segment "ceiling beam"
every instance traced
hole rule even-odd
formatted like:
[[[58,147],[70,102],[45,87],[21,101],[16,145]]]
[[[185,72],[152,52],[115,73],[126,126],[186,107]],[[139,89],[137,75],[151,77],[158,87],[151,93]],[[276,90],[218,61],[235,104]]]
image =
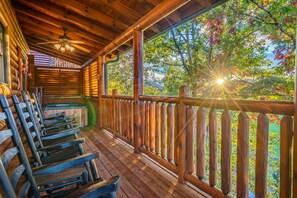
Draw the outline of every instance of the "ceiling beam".
[[[41,32],[43,35],[47,33],[49,31],[48,36],[52,37],[55,36],[54,38],[49,38],[49,40],[47,41],[57,40],[60,38],[58,37],[64,34],[64,30],[63,32],[62,28],[58,28],[54,26],[48,24],[41,21],[33,20],[25,16],[22,16],[18,18],[20,19],[22,25],[20,26],[30,28],[32,28],[32,30],[36,30],[38,29],[45,30],[45,32]],[[95,50],[95,51],[102,48],[103,46],[103,45],[96,43],[93,42],[79,36],[71,32],[69,32],[66,34],[74,40],[76,40],[83,41],[87,47],[88,45],[92,51]]]
[[[26,6],[22,6],[18,4],[15,4],[14,7],[17,13],[20,13],[30,17],[46,23],[60,28],[64,27],[68,29],[70,32],[74,32],[74,33],[83,37],[94,42],[104,45],[108,44],[109,40],[91,33],[80,28],[74,25],[67,22],[65,22],[49,16],[45,14],[41,13]]]
[[[77,14],[73,14],[62,9],[61,9],[57,6],[49,3],[45,1],[33,0],[28,1],[26,0],[17,0],[20,4],[25,5],[42,13],[50,16],[57,19],[74,24],[79,27],[85,30],[97,35],[111,40],[115,38],[119,33],[119,31],[115,29],[112,31],[108,30],[104,28],[99,24],[94,22],[94,21],[86,19],[86,18],[78,16]]]
[[[206,8],[211,6],[212,4],[211,0],[196,0],[196,2],[197,2],[201,5]]]
[[[70,62],[76,64],[81,65],[82,63],[81,59],[80,61],[79,61],[73,58],[69,58],[60,54],[61,53],[54,52],[47,49],[40,48],[40,46],[36,46],[32,44],[29,43],[28,46],[29,44],[30,49],[47,55],[57,58]]]
[[[108,0],[110,1],[97,1],[96,3],[102,6],[107,6],[111,9],[116,11],[116,12],[120,13],[125,16],[128,20],[127,21],[130,26],[134,24],[136,22],[143,17],[143,14],[140,13],[124,4],[119,1],[112,1]],[[156,33],[158,33],[161,31],[161,27],[156,24],[155,24],[149,28],[151,30]]]
[[[44,42],[48,41],[48,38],[44,36],[38,35],[28,31],[29,30],[25,29],[24,30],[23,32],[26,38],[26,40],[31,39],[31,43],[32,41],[36,43],[34,43],[32,44],[37,44],[37,43]],[[89,50],[87,53],[86,51],[76,48],[78,47],[74,47],[78,50],[78,54],[79,52],[81,56],[92,56],[92,54],[95,54]],[[53,46],[53,44],[49,44],[47,45],[42,45],[45,46],[49,46],[49,45]],[[82,47],[84,47],[83,45]],[[73,47],[73,44],[72,45]]]
[[[37,45],[31,42],[28,42],[29,45],[39,49],[42,50],[46,51],[59,56],[59,58],[64,57],[64,59],[72,60],[80,63],[84,61],[87,58],[79,58],[81,57],[74,54],[71,52],[72,53],[66,52],[62,53],[58,51],[54,48],[52,47],[48,47]]]
[[[85,66],[93,62],[97,59],[97,57],[101,55],[105,55],[111,52],[117,48],[131,39],[132,39],[133,35],[133,31],[136,29],[146,30],[154,24],[161,20],[182,6],[190,1],[191,0],[165,0],[153,9],[127,30],[124,32],[108,45],[100,51],[94,56],[82,65]]]
[[[45,39],[41,42],[52,41],[58,40],[59,36],[59,34],[42,29],[35,29],[37,28],[32,29],[27,26],[25,22],[22,22],[25,24],[22,27],[23,32],[27,34],[25,35],[35,35],[36,39],[37,38],[39,37]],[[84,46],[89,49],[90,49],[93,54],[95,50],[96,50],[96,48],[92,48],[88,46]],[[33,43],[37,43],[37,39],[36,41]]]
[[[50,0],[51,2],[55,4],[63,7],[90,19],[95,20],[112,28],[117,28],[123,31],[130,27],[126,24],[116,19],[102,13],[97,10],[87,6],[84,4],[76,0],[68,1],[70,0],[58,0],[60,1],[54,0]]]
[[[27,42],[33,45],[40,46],[40,48],[42,48],[52,50],[55,52],[60,53],[64,55],[68,55],[72,57],[77,57],[79,59],[85,59],[85,57],[90,57],[90,55],[84,52],[80,52],[77,50],[71,51],[73,52],[67,51],[63,52],[63,53],[55,48],[53,45],[40,45],[36,43],[42,42],[44,41],[35,37],[28,36],[26,40],[29,41]]]
[[[181,19],[181,14],[177,11],[176,11],[172,13],[165,18],[168,18],[175,22],[179,22],[183,19]],[[161,0],[145,0],[155,6],[159,6],[157,5],[159,4],[163,1]]]

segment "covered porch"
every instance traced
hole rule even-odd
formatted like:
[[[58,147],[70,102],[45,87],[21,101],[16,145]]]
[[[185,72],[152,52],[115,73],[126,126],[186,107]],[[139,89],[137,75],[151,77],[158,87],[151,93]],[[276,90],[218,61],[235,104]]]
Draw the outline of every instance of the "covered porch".
[[[10,1],[4,0],[1,4],[0,20],[6,28],[7,68],[3,70],[8,77],[0,85],[0,94],[19,95],[24,90],[37,95],[47,111],[52,105],[56,105],[56,109],[68,109],[71,115],[75,115],[83,128],[79,135],[87,139],[84,147],[86,152],[99,151],[100,155],[96,162],[100,175],[104,178],[120,174],[122,178],[122,187],[117,193],[118,197],[261,197],[266,197],[269,190],[268,175],[269,163],[277,161],[278,189],[280,197],[297,197],[297,139],[294,135],[297,130],[297,117],[296,98],[292,101],[258,101],[195,97],[188,86],[180,85],[178,96],[153,96],[144,94],[144,43],[175,26],[222,4],[227,0],[153,0],[131,1],[109,0],[105,2],[88,0],[58,1],[53,0],[39,1],[14,0]],[[120,95],[116,89],[112,90],[112,94],[108,94],[107,87],[106,63],[112,62],[118,55],[133,49],[133,95]],[[279,148],[279,159],[269,158],[269,144],[275,137],[270,137],[269,128],[273,120],[279,120],[279,133],[277,137]],[[54,58],[54,64],[50,66],[52,60],[38,62],[36,58],[39,52]],[[57,46],[53,46],[53,40],[63,40]],[[70,44],[75,50],[70,50],[65,44]],[[255,174],[251,176],[250,169],[254,170]],[[250,139],[252,132],[255,138]],[[87,122],[92,126],[87,128]]]

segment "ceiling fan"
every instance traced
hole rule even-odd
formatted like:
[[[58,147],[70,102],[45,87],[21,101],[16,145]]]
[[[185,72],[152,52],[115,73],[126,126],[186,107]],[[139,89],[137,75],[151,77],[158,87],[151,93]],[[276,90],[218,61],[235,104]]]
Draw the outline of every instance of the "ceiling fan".
[[[63,28],[64,34],[61,36],[59,36],[59,40],[53,41],[49,41],[45,42],[37,43],[39,45],[54,44],[54,47],[60,51],[63,52],[67,51],[71,51],[72,52],[76,48],[89,53],[91,51],[80,46],[77,44],[86,44],[83,41],[73,40],[67,35],[68,30],[67,28]]]

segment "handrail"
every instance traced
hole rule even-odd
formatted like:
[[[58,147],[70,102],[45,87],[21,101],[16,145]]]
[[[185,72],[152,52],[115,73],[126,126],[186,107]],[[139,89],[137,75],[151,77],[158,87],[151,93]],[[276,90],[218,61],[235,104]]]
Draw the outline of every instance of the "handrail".
[[[245,100],[236,100],[226,99],[214,98],[210,99],[191,97],[184,97],[183,101],[185,105],[204,107],[206,108],[225,109],[237,111],[254,112],[260,113],[275,114],[289,115],[294,116],[294,103],[289,101],[267,101]],[[138,97],[140,101],[158,102],[165,103],[179,103],[179,97],[173,96],[158,96],[142,95]],[[133,96],[119,95],[114,96],[115,99],[129,100],[133,100]],[[102,98],[107,98],[112,99],[112,95],[102,95]]]
[[[238,111],[253,112],[261,113],[274,114],[290,115],[294,115],[294,103],[292,102],[276,101],[261,101],[243,100],[239,100],[217,99],[203,99],[197,98],[187,97],[182,101],[187,105],[198,106],[203,107],[219,109],[225,109]]]

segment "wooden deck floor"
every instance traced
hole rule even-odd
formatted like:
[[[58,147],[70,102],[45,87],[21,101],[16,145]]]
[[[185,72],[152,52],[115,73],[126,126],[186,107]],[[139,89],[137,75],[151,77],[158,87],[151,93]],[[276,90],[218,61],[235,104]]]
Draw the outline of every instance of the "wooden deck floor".
[[[101,177],[104,179],[116,175],[121,175],[122,181],[121,189],[118,192],[118,198],[131,197],[143,197],[147,198],[162,197],[175,197],[179,198],[184,197],[193,197],[197,198],[204,197],[209,197],[209,196],[187,184],[185,185],[179,184],[176,177],[171,173],[158,165],[158,164],[151,160],[143,154],[135,154],[132,147],[117,139],[113,139],[111,135],[107,132],[96,129],[83,129],[79,136],[86,138],[86,142],[84,146],[86,152],[98,151],[100,157],[96,161],[97,167]]]

